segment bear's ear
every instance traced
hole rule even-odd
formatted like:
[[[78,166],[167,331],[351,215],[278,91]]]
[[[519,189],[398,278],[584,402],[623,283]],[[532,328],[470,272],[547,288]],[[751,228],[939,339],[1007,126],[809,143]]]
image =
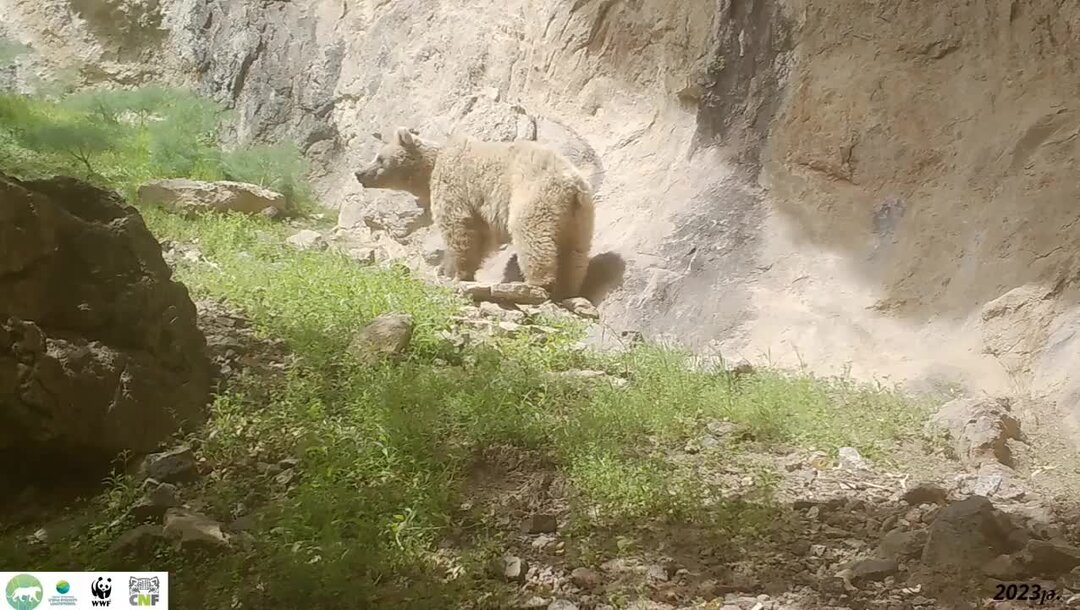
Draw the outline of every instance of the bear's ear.
[[[371,135],[377,140],[381,142],[385,142],[381,133],[379,132],[373,132]]]
[[[409,148],[416,148],[418,145],[413,133],[409,129],[402,127],[398,127],[396,134],[398,143],[404,147]]]

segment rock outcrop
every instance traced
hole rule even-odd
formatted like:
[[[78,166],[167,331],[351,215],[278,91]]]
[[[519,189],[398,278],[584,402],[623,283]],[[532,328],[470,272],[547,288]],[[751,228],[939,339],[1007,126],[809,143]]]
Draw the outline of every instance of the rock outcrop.
[[[158,244],[134,209],[122,203],[118,196],[73,179],[21,182],[0,174],[0,449],[6,462],[30,468],[43,465],[30,458],[78,459],[71,463],[112,456],[122,451],[149,452],[170,434],[203,420],[209,396],[210,371],[204,337],[196,325],[196,310],[184,286],[172,280]]]

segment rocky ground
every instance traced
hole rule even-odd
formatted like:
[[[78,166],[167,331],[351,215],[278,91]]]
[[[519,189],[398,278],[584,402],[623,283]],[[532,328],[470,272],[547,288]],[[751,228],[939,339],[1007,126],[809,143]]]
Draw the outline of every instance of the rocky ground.
[[[603,608],[749,610],[1061,607],[1080,607],[1080,507],[1070,463],[1045,452],[1020,415],[1027,410],[1006,400],[958,398],[942,406],[928,426],[943,433],[942,441],[910,446],[891,460],[869,460],[848,446],[831,453],[756,441],[751,431],[725,420],[707,420],[683,447],[642,447],[709,483],[701,506],[715,521],[676,519],[621,523],[576,510],[566,477],[541,451],[496,444],[476,455],[464,482],[467,491],[439,545],[452,571],[454,551],[495,543],[484,574],[473,574],[478,601],[497,589],[513,588],[515,609],[598,610]],[[267,459],[258,449],[212,466],[199,458],[199,433],[180,445],[147,456],[131,465],[138,486],[128,499],[127,514],[138,525],[112,539],[111,556],[148,559],[162,543],[197,552],[238,552],[255,544],[251,505],[211,506],[214,485],[225,478],[248,478],[264,505],[287,496],[302,475],[297,458]],[[472,300],[441,339],[453,346],[484,343],[495,337],[556,333],[560,317],[585,320],[591,328],[579,349],[619,349],[637,340],[635,333],[612,333],[587,298],[552,304],[543,292],[504,277],[454,287]],[[287,244],[301,250],[339,249],[366,265],[405,263],[432,281],[440,246],[418,213],[404,209],[399,213],[360,211],[354,225],[329,228],[323,219],[296,220]],[[262,334],[240,311],[204,298],[195,304],[220,396],[247,378],[246,391],[266,392],[253,403],[267,403],[296,360],[285,342]],[[378,317],[354,336],[350,349],[363,357],[394,357],[408,348],[414,331],[410,316],[391,312]],[[214,266],[196,241],[162,243],[164,262]],[[68,516],[45,523],[22,542],[32,549],[80,526]],[[553,374],[620,388],[635,381],[609,372],[576,369]],[[23,493],[17,522],[39,522],[33,498]],[[756,372],[751,366],[727,367],[731,385]]]
[[[1008,401],[956,399],[941,409],[934,422],[950,433],[947,446],[912,447],[905,461],[885,466],[869,462],[851,448],[842,448],[836,461],[823,452],[764,446],[733,461],[725,447],[745,432],[727,421],[710,421],[690,443],[667,457],[704,473],[724,491],[715,501],[732,502],[758,488],[763,472],[779,473],[773,482],[774,510],[767,526],[758,529],[749,544],[725,539],[706,528],[660,523],[621,532],[619,527],[569,521],[570,507],[561,474],[538,453],[511,447],[493,447],[478,457],[468,479],[469,499],[459,507],[458,525],[442,544],[469,546],[472,527],[494,527],[503,543],[486,576],[519,591],[517,607],[557,610],[613,608],[617,599],[641,609],[793,610],[859,608],[947,608],[1080,607],[1080,505],[1047,479],[1054,474],[1038,467],[1030,444]],[[148,458],[143,469],[150,477],[145,496],[133,508],[160,524],[142,526],[118,542],[119,547],[137,547],[148,537],[173,537],[182,545],[242,545],[245,523],[220,524],[198,514],[198,501],[184,489],[202,475],[188,450],[181,448]],[[447,340],[462,343],[497,334],[551,332],[536,316],[578,315],[593,320],[595,338],[606,334],[587,301],[556,306],[520,284],[470,284],[458,288],[476,299]],[[235,374],[271,376],[290,358],[283,345],[255,338],[242,316],[210,301],[199,302],[200,322],[224,384]],[[388,317],[376,320],[356,341],[358,350],[396,352],[408,345],[409,321]],[[297,232],[288,242],[299,248],[341,247],[340,236],[308,228]],[[288,487],[292,463],[252,465],[280,487]],[[1022,583],[1021,591],[1038,597],[1027,601],[994,600],[999,583]],[[624,384],[626,380],[591,370],[566,373],[593,382]],[[364,249],[364,260],[393,258],[377,247],[345,241],[347,252]],[[165,257],[199,259],[195,245],[171,244]],[[619,548],[616,554],[595,552],[596,548]]]

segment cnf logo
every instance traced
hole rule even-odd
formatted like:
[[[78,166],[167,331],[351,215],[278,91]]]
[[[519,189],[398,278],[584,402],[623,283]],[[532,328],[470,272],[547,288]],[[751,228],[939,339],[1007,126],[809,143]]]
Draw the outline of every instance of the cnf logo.
[[[144,578],[129,577],[129,602],[131,606],[155,606],[159,600],[160,582],[158,577]]]
[[[112,589],[111,578],[105,578],[99,577],[91,583],[91,594],[95,598],[91,600],[92,607],[108,607],[111,603],[110,597]]]

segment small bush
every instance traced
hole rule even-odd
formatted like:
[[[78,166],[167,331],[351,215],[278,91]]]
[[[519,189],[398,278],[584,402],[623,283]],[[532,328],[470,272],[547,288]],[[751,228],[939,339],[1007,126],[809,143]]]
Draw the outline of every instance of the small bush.
[[[308,171],[308,167],[298,148],[290,142],[266,146],[256,146],[235,150],[222,155],[221,162],[222,171],[228,179],[255,184],[282,193],[293,208],[301,207],[311,201],[312,197],[305,178]]]

